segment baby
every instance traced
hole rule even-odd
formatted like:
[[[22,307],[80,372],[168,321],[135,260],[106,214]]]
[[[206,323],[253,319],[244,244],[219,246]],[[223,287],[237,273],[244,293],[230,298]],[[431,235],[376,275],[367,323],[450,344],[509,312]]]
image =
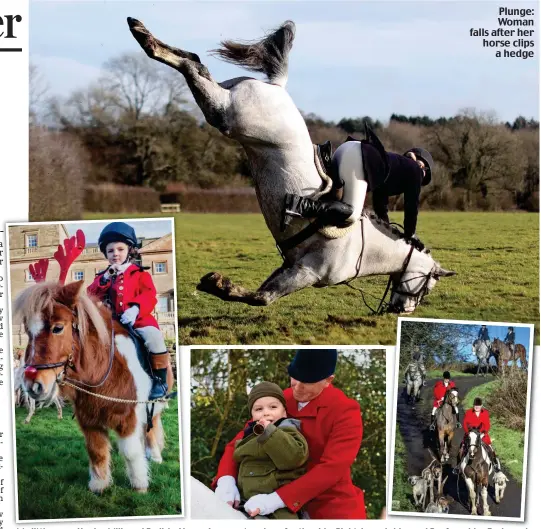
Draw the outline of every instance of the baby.
[[[233,457],[239,464],[237,482],[243,502],[258,494],[271,494],[280,487],[300,477],[305,471],[305,465],[308,458],[308,446],[305,438],[300,432],[300,420],[287,418],[285,397],[279,386],[270,382],[262,382],[254,387],[248,397],[248,405],[252,418],[244,432],[243,438],[237,441]],[[282,507],[271,514],[269,518],[284,519],[298,519],[298,515]]]

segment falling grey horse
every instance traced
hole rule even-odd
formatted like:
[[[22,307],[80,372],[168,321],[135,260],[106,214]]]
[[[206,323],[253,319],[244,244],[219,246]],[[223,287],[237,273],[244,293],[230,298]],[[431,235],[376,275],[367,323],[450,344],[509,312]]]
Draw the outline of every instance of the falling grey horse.
[[[473,343],[472,348],[472,352],[476,355],[478,364],[476,375],[478,375],[483,366],[485,370],[484,377],[488,373],[489,365],[489,361],[492,353],[490,346],[488,346],[485,340],[480,339],[476,339]]]
[[[425,369],[422,360],[410,362],[406,368],[405,372],[406,390],[407,399],[409,404],[414,404],[420,400],[421,387],[423,386]]]
[[[415,250],[397,230],[366,213],[356,222],[339,234],[316,231],[300,242],[290,242],[311,223],[306,219],[294,218],[285,228],[282,223],[284,200],[287,193],[317,198],[331,191],[332,183],[321,169],[304,119],[285,89],[288,77],[288,57],[294,40],[295,24],[289,20],[260,41],[248,43],[225,41],[214,54],[229,62],[266,75],[267,82],[243,76],[217,83],[196,54],[170,46],[156,39],[139,20],[128,18],[128,24],[134,37],[149,57],[175,69],[183,75],[207,122],[227,137],[239,141],[247,156],[260,206],[267,226],[282,252],[284,264],[270,275],[256,291],[250,291],[233,283],[216,271],[201,277],[198,289],[227,301],[241,302],[253,306],[268,305],[280,298],[310,286],[323,287],[344,283],[358,277],[377,275],[388,275],[392,284],[390,307],[395,312],[412,312],[440,278],[455,273],[442,269],[428,251]]]

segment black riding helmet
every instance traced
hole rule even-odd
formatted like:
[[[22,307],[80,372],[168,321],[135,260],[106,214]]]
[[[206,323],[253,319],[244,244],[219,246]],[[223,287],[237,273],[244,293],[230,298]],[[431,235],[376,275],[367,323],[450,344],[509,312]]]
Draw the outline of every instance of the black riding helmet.
[[[98,240],[98,244],[101,252],[106,256],[106,248],[109,243],[114,242],[122,242],[131,247],[137,247],[137,239],[134,228],[123,222],[112,222],[103,228]]]
[[[414,147],[415,148],[408,149],[404,155],[411,151],[415,155],[417,159],[421,159],[425,165],[425,175],[422,182],[422,185],[425,186],[431,181],[433,165],[434,165],[433,159],[431,155],[427,150],[422,148]]]
[[[446,379],[450,380],[451,376],[449,371],[445,371],[443,374],[443,378]]]

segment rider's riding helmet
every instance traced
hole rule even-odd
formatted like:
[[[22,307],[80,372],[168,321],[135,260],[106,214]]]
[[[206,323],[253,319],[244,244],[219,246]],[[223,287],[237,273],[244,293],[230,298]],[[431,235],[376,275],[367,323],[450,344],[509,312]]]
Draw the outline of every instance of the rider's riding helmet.
[[[103,228],[98,240],[98,244],[101,252],[106,256],[106,248],[109,243],[114,242],[122,242],[133,248],[138,246],[135,230],[129,225],[123,222],[112,222]]]
[[[443,379],[450,380],[451,376],[449,371],[445,371],[443,374]]]
[[[514,327],[511,326],[507,328],[509,329],[507,330],[514,331]]]
[[[424,177],[422,181],[422,185],[425,186],[431,181],[433,167],[434,165],[433,159],[431,155],[427,150],[422,148],[415,147],[408,150],[404,155],[410,152],[414,154],[417,159],[421,159],[425,165],[425,173]]]
[[[482,406],[482,399],[480,397],[476,397],[474,400],[473,405],[476,406]]]

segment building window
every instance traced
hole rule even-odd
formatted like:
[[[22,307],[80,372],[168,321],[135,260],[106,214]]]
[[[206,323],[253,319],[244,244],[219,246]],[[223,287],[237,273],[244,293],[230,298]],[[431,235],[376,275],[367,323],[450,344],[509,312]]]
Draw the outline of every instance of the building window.
[[[154,272],[154,274],[166,274],[167,272],[167,262],[153,262]]]
[[[169,298],[166,296],[159,296],[157,300],[156,311],[160,313],[169,312]]]
[[[25,270],[25,282],[35,282],[35,281],[31,274],[29,270]]]
[[[38,246],[38,235],[36,234],[26,234],[26,248],[37,248]]]
[[[84,271],[73,271],[73,280],[76,281],[84,280]]]

